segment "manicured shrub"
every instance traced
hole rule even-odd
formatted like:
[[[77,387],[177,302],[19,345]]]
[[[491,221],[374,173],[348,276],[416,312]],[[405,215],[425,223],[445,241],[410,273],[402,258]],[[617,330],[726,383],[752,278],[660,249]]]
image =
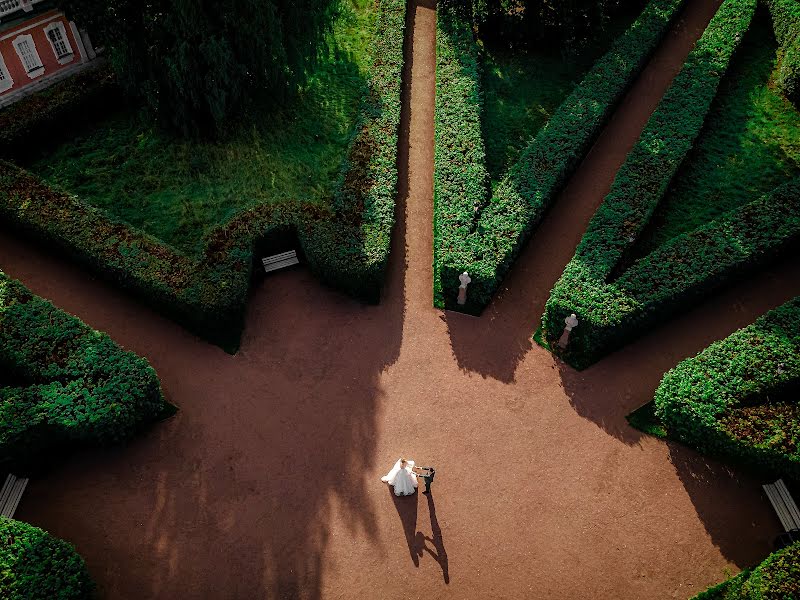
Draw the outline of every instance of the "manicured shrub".
[[[64,134],[90,122],[119,104],[119,92],[110,69],[102,65],[68,78],[42,91],[24,98],[0,110],[0,155],[20,157],[40,151],[43,142],[50,143]]]
[[[480,94],[476,75],[468,68],[461,72],[453,68],[454,60],[470,65],[470,56],[447,58],[437,64],[437,90],[452,84],[460,88],[451,97],[454,104],[436,116],[435,231],[436,258],[434,268],[437,306],[478,314],[487,305],[516,258],[571,175],[599,135],[617,104],[648,60],[684,4],[683,0],[651,0],[637,20],[592,69],[553,115],[502,180],[492,198],[480,197],[485,167],[482,148],[478,147],[473,125],[474,113]],[[472,279],[467,303],[463,308],[456,304],[459,273],[468,271]],[[461,26],[453,26],[462,33],[454,33],[450,40],[463,40],[466,34]],[[476,180],[467,188],[465,172],[475,174]],[[461,122],[452,114],[462,112],[466,130],[460,131]],[[453,52],[471,47],[463,42],[453,46]]]
[[[581,324],[572,332],[568,348],[562,352],[563,358],[578,368],[584,367],[696,302],[725,284],[733,277],[743,275],[769,263],[800,241],[800,180],[794,180],[758,200],[733,211],[697,230],[677,236],[636,262],[613,282],[599,285],[590,280],[580,280],[588,270],[572,261],[548,300],[545,315],[549,340],[557,339],[563,328],[563,318],[575,311]],[[563,284],[567,278],[574,283],[572,288]]]
[[[106,335],[91,329],[80,321],[33,294],[19,282],[10,279],[0,271],[0,370],[12,380],[26,382],[24,386],[0,387],[0,462],[7,466],[31,464],[66,445],[119,443],[128,440],[142,426],[155,420],[167,408],[157,375],[146,360],[123,350]]]
[[[69,543],[54,537],[42,530],[26,523],[0,517],[0,597],[5,600],[87,600],[93,597],[95,587],[83,560]]]
[[[665,375],[655,393],[656,414],[664,424],[670,437],[705,453],[723,457],[749,465],[773,470],[785,476],[800,480],[800,407],[793,397],[800,383],[800,296],[758,319],[755,323],[710,346],[696,356],[683,361]]]
[[[781,50],[779,73],[777,83],[782,92],[796,105],[800,106],[800,4],[795,0],[766,0],[772,17],[775,34]]]
[[[734,577],[695,596],[692,600],[787,600],[800,597],[800,542],[769,555],[760,565],[751,570],[746,570]]]
[[[202,256],[197,261],[122,221],[115,220],[76,198],[53,189],[35,177],[9,163],[0,161],[0,219],[70,256],[117,285],[127,289],[200,336],[234,352],[238,347],[255,260],[254,249],[275,230],[294,230],[313,272],[335,287],[370,302],[378,302],[389,253],[397,182],[396,152],[398,143],[405,4],[402,0],[383,0],[380,4],[374,63],[371,70],[370,93],[364,100],[360,124],[341,175],[332,210],[317,205],[288,201],[257,206],[236,216],[210,234]]]
[[[574,312],[581,323],[573,334],[565,358],[578,367],[598,359],[601,345],[612,346],[620,339],[606,340],[629,316],[630,311],[638,308],[619,286],[607,280],[648,223],[678,169],[700,132],[721,80],[754,14],[757,0],[725,0],[690,54],[684,66],[649,120],[640,138],[618,173],[611,190],[592,219],[572,259],[554,288],[547,303],[543,323],[546,338],[551,343],[557,341],[562,331],[564,318]]]

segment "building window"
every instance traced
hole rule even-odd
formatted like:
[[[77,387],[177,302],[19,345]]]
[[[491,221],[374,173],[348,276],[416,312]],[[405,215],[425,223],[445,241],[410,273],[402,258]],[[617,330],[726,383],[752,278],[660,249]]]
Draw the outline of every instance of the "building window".
[[[14,83],[11,77],[4,60],[2,54],[0,54],[0,92],[4,92],[13,87]]]
[[[62,22],[56,21],[45,28],[45,32],[55,54],[59,64],[65,64],[73,60],[73,52],[68,40],[64,26]]]
[[[41,75],[44,73],[44,68],[39,56],[33,39],[31,35],[21,35],[14,40],[13,44],[22,63],[29,77],[32,79]]]

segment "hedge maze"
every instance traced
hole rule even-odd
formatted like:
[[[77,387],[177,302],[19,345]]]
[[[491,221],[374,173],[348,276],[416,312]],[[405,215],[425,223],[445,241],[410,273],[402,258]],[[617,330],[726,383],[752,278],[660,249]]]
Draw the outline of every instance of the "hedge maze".
[[[245,306],[256,263],[255,250],[273,235],[289,232],[295,234],[310,268],[322,281],[368,302],[378,302],[389,251],[398,174],[396,162],[400,115],[400,93],[406,4],[399,0],[381,1],[368,93],[363,102],[358,125],[330,208],[291,201],[257,206],[235,216],[212,232],[200,258],[192,258],[125,222],[111,218],[77,198],[52,188],[30,173],[6,161],[0,162],[0,220],[59,250],[115,284],[131,292],[198,335],[235,353],[243,326]],[[44,110],[39,110],[40,99],[20,102],[3,115],[16,124],[0,140],[5,154],[29,143],[51,123],[80,108],[76,93],[68,89],[71,84],[80,89],[86,83],[71,81]],[[116,92],[101,72],[91,89],[92,97]]]
[[[593,218],[575,254],[552,291],[543,318],[544,335],[552,347],[560,337],[565,317],[574,312],[580,321],[561,356],[574,367],[583,368],[720,286],[760,267],[791,250],[800,237],[800,208],[797,203],[798,183],[795,179],[700,227],[671,239],[638,259],[632,254],[639,239],[651,224],[651,220],[679,170],[692,158],[690,152],[700,136],[718,87],[750,25],[756,6],[755,0],[726,0],[689,56],[684,67],[650,119],[640,139],[616,177],[612,189]]]
[[[440,3],[437,42],[437,87],[434,189],[434,290],[436,306],[476,314],[483,310],[564,185],[598,137],[617,105],[661,41],[684,4],[683,0],[652,0],[629,28],[587,74],[524,150],[492,194],[487,183],[485,156],[480,126],[481,96],[478,54],[467,19],[460,14],[457,3]],[[459,273],[468,271],[472,279],[466,306],[456,305]]]

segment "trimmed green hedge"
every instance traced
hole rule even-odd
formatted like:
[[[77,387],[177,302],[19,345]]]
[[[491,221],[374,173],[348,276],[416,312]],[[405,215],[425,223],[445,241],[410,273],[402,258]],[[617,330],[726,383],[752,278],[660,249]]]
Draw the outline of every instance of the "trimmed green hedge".
[[[557,340],[563,329],[563,319],[572,312],[577,313],[580,325],[572,331],[568,348],[560,353],[564,359],[577,368],[583,368],[650,329],[724,285],[733,277],[752,272],[783,254],[800,241],[800,178],[778,188],[760,199],[733,211],[698,229],[676,237],[637,261],[614,282],[601,285],[581,283],[572,288],[563,285],[563,280],[569,276],[574,283],[582,273],[571,262],[548,301],[545,315],[549,340]]]
[[[119,105],[121,98],[111,69],[101,62],[98,66],[72,76],[42,91],[24,98],[0,110],[0,155],[16,157],[40,150],[39,146],[42,141],[56,139],[65,133],[94,120],[101,114]]]
[[[777,83],[780,90],[796,105],[800,106],[800,3],[796,0],[766,0],[772,17],[775,34],[781,49],[779,72]]]
[[[435,188],[436,207],[434,228],[435,244],[434,285],[436,306],[477,314],[487,305],[521,250],[566,182],[597,138],[619,102],[657,47],[684,4],[684,0],[651,0],[640,16],[604,57],[600,59],[553,115],[502,180],[492,198],[488,198],[484,149],[475,121],[481,99],[473,44],[468,39],[465,24],[441,9],[439,33],[447,37],[437,43],[437,49],[443,53],[437,60],[437,91],[447,90],[447,103],[437,98]],[[459,273],[468,271],[472,279],[467,303],[463,308],[456,304]]]
[[[130,291],[198,335],[234,353],[238,348],[256,256],[255,249],[275,231],[295,230],[312,272],[329,284],[366,301],[378,302],[389,253],[398,175],[396,161],[399,130],[406,3],[402,0],[381,0],[377,27],[375,56],[370,79],[370,93],[364,100],[359,124],[335,193],[334,210],[297,202],[262,205],[239,214],[210,234],[202,256],[196,261],[147,234],[45,184],[30,173],[0,160],[0,219],[59,250],[115,284]]]
[[[82,559],[71,544],[52,536],[43,530],[22,522],[0,517],[0,598],[6,600],[87,600],[93,597],[95,586]]]
[[[761,317],[753,324],[710,346],[696,356],[683,361],[665,375],[655,393],[656,414],[664,424],[670,437],[706,453],[771,470],[800,481],[800,406],[794,397],[784,402],[783,396],[792,396],[800,383],[800,296]]]
[[[592,219],[572,259],[552,291],[545,310],[543,327],[547,341],[554,346],[562,332],[565,317],[572,313],[577,314],[580,324],[573,333],[564,358],[576,366],[585,366],[621,342],[624,335],[616,333],[619,328],[626,328],[630,313],[642,309],[617,284],[607,282],[614,270],[642,232],[700,132],[721,80],[755,12],[756,0],[725,0],[689,55],[684,66],[650,118],[640,138],[618,173],[611,190]],[[701,265],[703,248],[697,250]],[[703,265],[701,273],[711,268]]]
[[[7,466],[30,465],[66,445],[119,443],[130,439],[137,430],[158,418],[167,408],[156,373],[146,360],[122,349],[106,335],[93,330],[79,320],[33,294],[20,283],[7,277],[0,270],[0,370],[13,381],[24,381],[26,386],[0,387],[0,462]]]
[[[751,570],[746,570],[734,577],[695,596],[692,600],[788,600],[800,598],[800,542],[769,555],[760,565]]]
[[[441,308],[445,305],[440,274],[444,255],[448,256],[468,239],[473,228],[476,214],[483,206],[490,191],[490,184],[481,121],[483,105],[479,66],[479,51],[468,16],[463,15],[457,2],[440,2],[438,6],[436,47],[437,53],[435,115],[434,226],[434,303]]]

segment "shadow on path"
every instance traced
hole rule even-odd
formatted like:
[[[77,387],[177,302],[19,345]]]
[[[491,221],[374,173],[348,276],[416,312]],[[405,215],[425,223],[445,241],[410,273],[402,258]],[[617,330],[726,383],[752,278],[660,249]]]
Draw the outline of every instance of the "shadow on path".
[[[435,504],[432,491],[431,493],[424,494],[426,498],[430,517],[432,533],[432,537],[425,536],[421,532],[417,534],[421,537],[421,546],[423,551],[428,552],[441,567],[445,585],[450,583],[448,556],[445,548],[441,528],[438,521]],[[433,543],[433,549],[427,546],[426,541]]]

